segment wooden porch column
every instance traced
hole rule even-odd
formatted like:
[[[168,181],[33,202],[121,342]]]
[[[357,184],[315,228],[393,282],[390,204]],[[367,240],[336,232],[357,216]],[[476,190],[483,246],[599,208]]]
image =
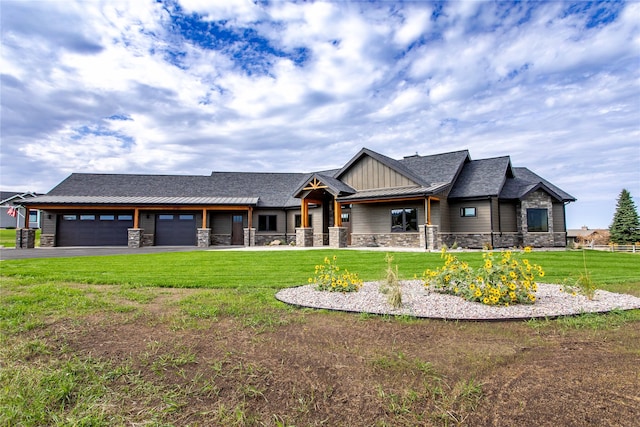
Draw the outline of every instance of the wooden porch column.
[[[205,229],[207,228],[207,209],[205,208],[203,208],[202,215],[203,215],[202,224],[202,228]]]
[[[308,218],[308,202],[307,200],[303,198],[302,200],[301,211],[301,227],[303,228],[307,228],[309,227]]]
[[[253,213],[253,209],[254,208],[250,207],[248,209],[248,227],[249,229],[253,228],[252,221]]]
[[[337,227],[341,227],[342,225],[342,218],[341,205],[338,201],[334,199],[334,226]]]
[[[29,220],[30,210],[28,206],[25,206],[25,221],[24,228],[30,228]],[[18,215],[18,219],[19,221],[19,217]]]
[[[139,208],[135,208],[134,211],[134,222],[133,227],[134,229],[138,229],[139,227]]]
[[[426,202],[426,223],[427,225],[431,225],[431,196],[428,196]]]

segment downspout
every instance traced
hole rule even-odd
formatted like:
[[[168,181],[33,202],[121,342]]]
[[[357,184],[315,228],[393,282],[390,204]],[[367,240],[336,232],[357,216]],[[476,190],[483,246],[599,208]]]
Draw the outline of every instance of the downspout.
[[[494,244],[494,232],[493,213],[493,205],[491,196],[489,196],[490,206],[490,224],[491,234],[490,232],[491,238],[491,246],[493,250]]]

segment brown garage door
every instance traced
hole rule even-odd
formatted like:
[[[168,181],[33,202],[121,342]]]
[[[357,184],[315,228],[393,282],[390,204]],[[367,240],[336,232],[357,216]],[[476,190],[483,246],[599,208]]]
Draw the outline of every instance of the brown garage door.
[[[155,245],[160,246],[195,246],[197,237],[196,224],[196,218],[194,214],[174,213],[176,214],[169,213],[167,214],[160,214],[156,215]]]
[[[113,212],[77,212],[59,215],[57,227],[57,246],[126,246],[128,243],[128,229],[133,227],[133,213]]]

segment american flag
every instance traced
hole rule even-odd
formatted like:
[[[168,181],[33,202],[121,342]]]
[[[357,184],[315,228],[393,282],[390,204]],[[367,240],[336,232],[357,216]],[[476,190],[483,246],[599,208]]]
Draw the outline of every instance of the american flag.
[[[12,206],[8,208],[7,214],[15,218],[17,215],[17,211],[15,207]]]

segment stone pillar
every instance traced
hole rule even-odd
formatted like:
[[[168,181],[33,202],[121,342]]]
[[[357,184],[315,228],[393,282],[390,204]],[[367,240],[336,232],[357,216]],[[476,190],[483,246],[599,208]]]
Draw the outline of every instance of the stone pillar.
[[[426,225],[426,240],[427,245],[426,247],[430,250],[436,250],[440,248],[440,242],[438,234],[438,225]]]
[[[247,247],[251,246],[255,246],[255,235],[256,229],[254,228],[244,228],[244,246]]]
[[[36,230],[27,228],[21,228],[16,230],[16,246],[15,244],[16,249],[31,249],[35,247],[35,234]]]
[[[210,246],[211,238],[211,229],[209,228],[198,228],[197,231],[197,247],[204,248],[206,248]]]
[[[343,248],[347,247],[347,227],[329,227],[329,246],[333,248]]]
[[[313,228],[308,227],[306,228],[296,228],[296,246],[301,247],[313,247]]]
[[[139,248],[143,246],[143,240],[142,242],[143,234],[144,229],[138,228],[128,228],[128,248]]]
[[[427,235],[426,224],[419,224],[418,227],[419,241],[419,245],[421,249],[429,249],[428,244]]]

